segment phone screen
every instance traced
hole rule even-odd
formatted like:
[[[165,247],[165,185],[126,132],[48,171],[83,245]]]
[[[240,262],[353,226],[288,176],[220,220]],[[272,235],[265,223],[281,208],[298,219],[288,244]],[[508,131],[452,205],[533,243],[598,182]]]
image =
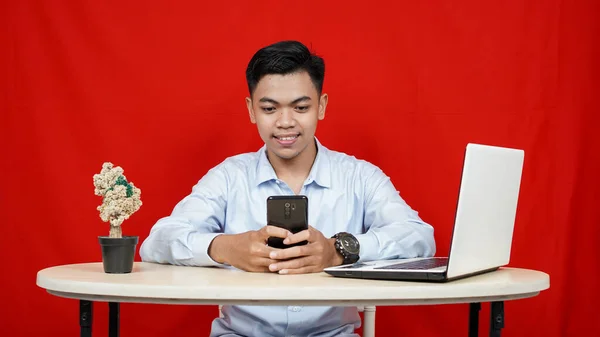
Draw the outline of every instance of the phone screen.
[[[308,200],[306,196],[300,195],[294,195],[290,196],[270,196],[267,200],[267,224],[287,229],[288,230],[293,233],[297,233],[308,228]],[[268,240],[268,245],[275,248],[285,248],[307,244],[306,240],[292,245],[285,245],[282,238],[270,237]]]

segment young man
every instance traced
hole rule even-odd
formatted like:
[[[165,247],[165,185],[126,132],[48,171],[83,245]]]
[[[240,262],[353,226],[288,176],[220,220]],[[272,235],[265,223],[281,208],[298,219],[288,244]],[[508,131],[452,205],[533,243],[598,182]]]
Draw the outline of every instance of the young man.
[[[228,158],[208,172],[192,189],[192,193],[177,204],[170,216],[160,219],[155,225],[139,250],[143,261],[198,266],[230,266],[247,271],[289,274],[320,272],[326,267],[368,260],[433,256],[435,252],[433,228],[422,221],[400,196],[388,177],[376,166],[348,155],[327,149],[315,137],[317,122],[325,117],[328,95],[322,93],[325,62],[297,41],[282,41],[259,50],[250,61],[246,73],[250,96],[245,98],[251,122],[256,125],[265,145],[255,153],[246,153]],[[211,336],[355,336],[354,331],[361,323],[355,307],[281,307],[225,306],[222,311],[226,318],[213,320]],[[266,225],[266,199],[271,195],[306,194],[309,202],[309,229],[295,234],[281,228]],[[307,240],[309,244],[277,250],[265,244],[270,236],[285,238],[285,245]],[[335,245],[341,238],[359,248],[359,254],[352,254],[345,245]]]

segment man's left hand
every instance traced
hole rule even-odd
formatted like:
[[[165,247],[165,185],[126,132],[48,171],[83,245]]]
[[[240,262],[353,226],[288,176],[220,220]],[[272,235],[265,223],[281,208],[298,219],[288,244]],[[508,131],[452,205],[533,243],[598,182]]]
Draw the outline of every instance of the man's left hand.
[[[270,258],[279,261],[270,265],[268,270],[282,274],[298,274],[320,272],[326,267],[341,265],[343,261],[342,257],[336,250],[334,244],[336,239],[328,239],[319,231],[310,226],[307,230],[299,232],[288,237],[284,240],[284,244],[292,244],[304,241],[309,241],[306,245],[292,247],[271,252]]]

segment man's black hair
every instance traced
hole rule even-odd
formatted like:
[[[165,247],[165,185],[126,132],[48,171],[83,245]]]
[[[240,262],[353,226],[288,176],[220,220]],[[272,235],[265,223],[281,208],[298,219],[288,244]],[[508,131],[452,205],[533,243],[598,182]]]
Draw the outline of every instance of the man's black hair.
[[[324,60],[310,51],[305,45],[297,41],[281,41],[265,47],[257,51],[249,62],[246,72],[246,78],[250,94],[252,95],[258,83],[265,75],[276,74],[285,75],[303,71],[308,73],[319,95],[322,93],[325,69]]]

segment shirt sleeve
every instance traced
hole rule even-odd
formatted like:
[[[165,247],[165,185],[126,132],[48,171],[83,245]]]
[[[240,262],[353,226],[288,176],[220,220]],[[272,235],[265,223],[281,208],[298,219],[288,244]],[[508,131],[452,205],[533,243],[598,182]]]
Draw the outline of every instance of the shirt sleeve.
[[[192,266],[223,266],[212,259],[208,254],[208,249],[213,239],[221,233],[223,233],[227,200],[228,179],[225,169],[220,165],[213,168],[192,188],[192,192],[176,205],[171,215],[158,220],[151,230],[149,235],[140,248],[141,261]]]
[[[365,181],[365,208],[364,221],[365,233],[356,236],[360,245],[360,260],[364,261],[402,258],[429,257],[434,255],[436,250],[433,227],[420,219],[417,212],[410,207],[401,197],[389,178],[378,167]]]

